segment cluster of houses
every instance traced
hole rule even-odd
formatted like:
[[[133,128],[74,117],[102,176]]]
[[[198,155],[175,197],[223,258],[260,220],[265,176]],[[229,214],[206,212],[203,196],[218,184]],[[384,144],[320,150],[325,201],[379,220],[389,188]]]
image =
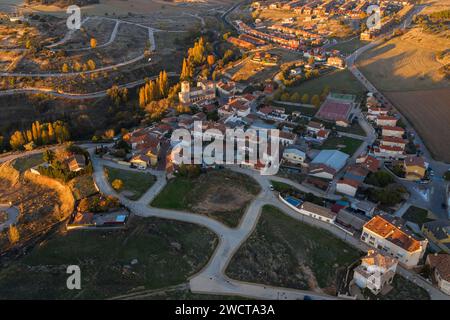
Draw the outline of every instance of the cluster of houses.
[[[372,153],[374,157],[384,160],[392,160],[403,168],[406,180],[417,181],[425,177],[428,166],[423,157],[413,154],[407,154],[406,148],[409,143],[405,129],[397,125],[401,116],[391,112],[388,108],[384,107],[372,93],[368,93],[366,105],[367,109],[366,118],[380,133],[377,145],[373,147]]]

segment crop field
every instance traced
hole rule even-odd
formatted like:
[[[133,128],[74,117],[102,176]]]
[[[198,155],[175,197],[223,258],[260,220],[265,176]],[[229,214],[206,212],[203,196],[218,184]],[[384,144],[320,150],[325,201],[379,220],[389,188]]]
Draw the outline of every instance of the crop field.
[[[400,91],[419,90],[443,88],[450,88],[450,82],[440,70],[443,65],[450,62],[448,55],[446,59],[439,61],[436,55],[450,47],[450,39],[431,34],[422,33],[418,27],[403,35],[386,42],[379,46],[373,48],[362,54],[358,61],[358,66],[367,78],[379,89],[383,91]]]

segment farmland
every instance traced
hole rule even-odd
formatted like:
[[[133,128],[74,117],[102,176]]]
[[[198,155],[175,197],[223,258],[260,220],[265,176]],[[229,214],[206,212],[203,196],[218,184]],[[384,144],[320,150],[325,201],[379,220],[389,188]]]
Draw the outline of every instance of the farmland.
[[[428,32],[419,23],[406,33],[383,43],[362,54],[358,61],[358,67],[371,82],[386,95],[393,104],[411,123],[424,141],[435,159],[450,162],[450,146],[446,141],[444,137],[450,136],[450,117],[448,101],[450,100],[450,82],[448,76],[448,66],[450,62],[450,56],[447,51],[450,46],[450,39],[447,31]],[[427,14],[448,8],[448,1],[439,1],[429,0],[432,6],[428,6],[422,13]]]
[[[449,48],[450,46],[450,40],[438,35],[423,33],[418,27],[399,37],[395,38],[369,50],[361,55],[358,61],[358,67],[375,86],[383,91],[402,91],[421,90],[443,88],[450,88],[450,82],[445,79],[445,75],[440,70],[443,65],[449,63],[450,57],[443,60],[437,60],[437,54]]]

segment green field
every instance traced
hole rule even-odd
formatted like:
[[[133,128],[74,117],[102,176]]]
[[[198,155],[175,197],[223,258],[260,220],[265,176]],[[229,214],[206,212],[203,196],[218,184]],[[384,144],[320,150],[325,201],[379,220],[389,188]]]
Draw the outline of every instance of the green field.
[[[356,139],[355,139],[348,137],[343,136],[341,137],[331,137],[326,140],[323,144],[315,148],[322,150],[325,149],[336,149],[347,154],[351,156],[355,153],[362,143],[364,141]]]
[[[187,211],[205,215],[222,222],[231,227],[237,226],[248,205],[260,191],[260,187],[256,181],[246,175],[227,170],[216,170],[203,174],[196,178],[177,177],[169,181],[165,188],[158,194],[151,204],[153,207]]]
[[[407,210],[403,215],[402,218],[408,221],[410,221],[419,225],[420,226],[425,223],[428,222],[433,221],[433,219],[428,218],[428,210],[421,208],[413,206],[410,206]]]
[[[128,293],[131,289],[153,289],[176,285],[187,281],[188,277],[199,271],[207,262],[217,243],[217,237],[207,229],[196,225],[155,218],[133,218],[129,223],[128,230],[106,231],[78,230],[54,236],[36,248],[25,257],[1,269],[0,274],[0,299],[101,299]],[[66,285],[67,275],[66,271],[67,265],[79,265],[81,270],[81,290],[67,290]],[[136,265],[130,262],[137,258]]]
[[[360,252],[339,239],[327,231],[305,224],[286,215],[276,208],[269,206],[264,206],[258,225],[255,230],[233,257],[226,272],[231,278],[245,281],[263,283],[269,285],[301,289],[313,289],[317,287],[330,294],[335,294],[337,283],[348,266],[360,257]]]
[[[369,43],[368,41],[362,41],[357,37],[347,42],[339,43],[329,48],[333,50],[338,50],[343,54],[350,54],[357,50],[358,49]]]
[[[26,157],[22,157],[17,159],[13,161],[13,167],[17,170],[21,172],[23,172],[33,167],[43,163],[44,162],[42,153],[38,153]]]
[[[113,168],[111,167],[105,166],[105,172],[107,176],[109,183],[112,183],[114,180],[119,179],[123,181],[123,187],[119,192],[126,192],[126,196],[131,200],[137,200],[155,183],[156,179],[154,176],[149,173],[140,172],[122,169]]]
[[[298,92],[302,95],[306,93],[311,97],[311,96],[316,94],[320,95],[323,91],[324,88],[328,86],[332,92],[354,94],[360,96],[364,95],[365,89],[360,83],[353,75],[351,72],[346,69],[344,70],[337,70],[330,73],[311,80],[306,81],[302,83],[298,86],[286,88],[291,93]]]

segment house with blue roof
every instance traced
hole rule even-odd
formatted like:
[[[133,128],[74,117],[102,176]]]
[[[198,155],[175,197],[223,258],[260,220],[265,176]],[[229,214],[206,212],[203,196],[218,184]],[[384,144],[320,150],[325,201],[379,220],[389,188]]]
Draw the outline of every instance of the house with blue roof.
[[[349,155],[338,150],[322,150],[313,160],[310,164],[309,169],[309,175],[321,178],[332,180],[339,171],[344,168],[350,156]]]

